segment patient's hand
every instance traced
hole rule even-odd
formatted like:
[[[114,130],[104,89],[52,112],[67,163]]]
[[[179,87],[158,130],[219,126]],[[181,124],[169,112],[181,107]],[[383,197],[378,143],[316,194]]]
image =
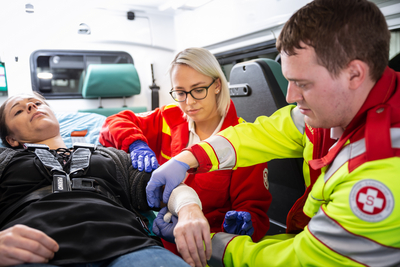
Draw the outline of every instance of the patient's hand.
[[[22,225],[16,225],[0,232],[0,266],[8,266],[26,263],[46,263],[54,257],[54,253],[58,251],[59,247],[56,241],[51,238],[44,233],[38,230]]]
[[[154,220],[152,229],[155,234],[160,237],[169,242],[174,243],[175,243],[175,239],[173,233],[173,232],[178,220],[178,218],[170,213],[169,213],[171,220],[167,222],[167,221],[164,220],[164,217],[168,211],[167,207],[163,207],[159,212],[157,216]]]
[[[210,259],[212,251],[210,233],[210,228],[208,222],[200,208],[197,204],[190,204],[181,208],[178,213],[178,222],[174,230],[175,241],[178,250],[186,262],[192,266],[204,266],[207,264],[206,260]]]

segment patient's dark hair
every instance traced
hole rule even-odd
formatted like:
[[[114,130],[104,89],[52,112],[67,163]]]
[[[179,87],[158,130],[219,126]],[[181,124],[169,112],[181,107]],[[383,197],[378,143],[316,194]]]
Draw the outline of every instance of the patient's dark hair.
[[[277,42],[277,48],[279,52],[284,52],[290,56],[295,55],[295,49],[302,49],[300,42],[302,42],[309,46],[313,47],[317,56],[318,63],[329,71],[332,77],[337,77],[342,70],[353,60],[360,60],[366,63],[370,69],[370,76],[373,81],[377,81],[381,76],[388,64],[390,37],[390,33],[384,16],[378,7],[373,3],[366,0],[314,0],[296,12],[288,21],[283,28]]]
[[[8,98],[0,107],[0,137],[4,145],[8,147],[11,147],[6,140],[6,138],[9,134],[9,130],[6,124],[5,115],[5,108],[7,104],[12,98],[20,96],[27,96],[31,95],[41,100],[48,106],[48,103],[44,100],[46,100],[43,96],[36,92],[31,93],[33,94],[28,93],[27,95],[26,93],[13,96]]]

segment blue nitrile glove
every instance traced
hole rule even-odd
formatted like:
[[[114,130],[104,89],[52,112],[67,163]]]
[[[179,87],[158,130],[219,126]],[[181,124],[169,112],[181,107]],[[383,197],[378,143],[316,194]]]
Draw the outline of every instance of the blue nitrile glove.
[[[225,219],[223,225],[225,232],[233,234],[246,235],[252,236],[254,232],[254,228],[253,228],[251,219],[251,215],[249,212],[241,211],[228,211],[225,216]]]
[[[149,207],[160,207],[161,194],[162,186],[165,185],[165,187],[162,199],[164,203],[168,203],[168,200],[172,191],[176,187],[185,179],[186,173],[190,166],[185,163],[180,161],[172,158],[164,164],[158,168],[153,172],[149,181],[146,188],[147,200]]]
[[[141,140],[138,140],[134,142],[129,146],[130,157],[131,155],[132,166],[140,171],[150,172],[158,167],[158,161],[157,161],[155,153],[151,150],[145,142]]]
[[[153,222],[153,229],[152,227],[153,233],[154,233],[158,236],[169,242],[174,243],[175,243],[175,239],[173,233],[173,231],[178,221],[178,219],[176,216],[172,215],[171,220],[170,222],[165,222],[164,220],[164,216],[168,211],[167,207],[163,207],[159,212],[157,216]]]

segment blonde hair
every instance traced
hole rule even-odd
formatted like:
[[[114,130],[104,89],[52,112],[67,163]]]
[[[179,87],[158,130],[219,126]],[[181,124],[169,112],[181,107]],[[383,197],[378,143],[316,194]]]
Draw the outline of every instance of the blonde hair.
[[[220,79],[221,85],[221,89],[220,93],[216,95],[217,105],[217,110],[219,114],[224,118],[227,113],[229,108],[230,102],[230,97],[228,83],[224,74],[215,56],[205,49],[193,47],[194,48],[188,48],[178,53],[175,58],[171,63],[169,71],[169,75],[171,76],[174,66],[181,64],[187,65],[200,73],[209,77],[215,80]]]

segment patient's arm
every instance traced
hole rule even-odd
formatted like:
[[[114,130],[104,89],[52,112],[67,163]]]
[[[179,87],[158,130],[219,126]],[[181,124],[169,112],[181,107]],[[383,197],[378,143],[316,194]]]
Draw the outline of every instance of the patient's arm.
[[[8,266],[26,263],[46,263],[54,257],[54,253],[58,251],[59,247],[55,240],[54,240],[41,231],[22,225],[16,225],[0,232],[0,266]]]
[[[191,188],[186,185],[182,184],[172,191],[168,204],[168,208],[172,214],[178,215],[178,222],[174,230],[175,241],[178,250],[186,262],[192,266],[206,266],[206,259],[210,259],[212,250],[211,246],[210,229],[208,222],[201,210],[201,203],[196,192]]]

